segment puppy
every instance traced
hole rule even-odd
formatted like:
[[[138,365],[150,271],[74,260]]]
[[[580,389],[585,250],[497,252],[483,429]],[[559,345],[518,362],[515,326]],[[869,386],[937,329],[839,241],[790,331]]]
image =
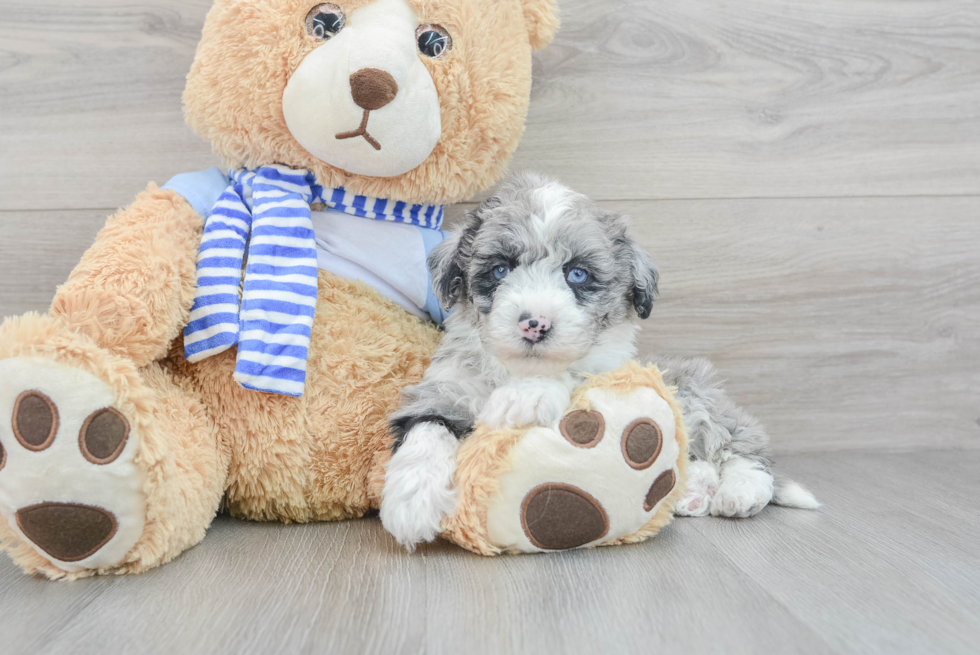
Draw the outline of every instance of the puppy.
[[[393,415],[394,451],[386,474],[380,514],[385,528],[407,549],[436,537],[443,519],[455,510],[455,450],[478,422],[496,428],[554,424],[560,420],[583,373],[596,374],[618,368],[636,356],[637,319],[648,319],[658,294],[658,272],[649,255],[628,235],[626,217],[601,209],[584,197],[548,178],[524,173],[503,187],[499,195],[484,202],[432,254],[429,261],[435,290],[445,309],[456,308],[445,324],[445,335],[421,384],[405,389],[403,406]],[[659,365],[669,385],[676,386],[690,440],[691,463],[686,496],[675,510],[681,515],[751,517],[771,502],[797,507],[816,508],[819,503],[798,484],[773,479],[768,437],[762,425],[727,397],[707,361],[652,357],[645,360]]]

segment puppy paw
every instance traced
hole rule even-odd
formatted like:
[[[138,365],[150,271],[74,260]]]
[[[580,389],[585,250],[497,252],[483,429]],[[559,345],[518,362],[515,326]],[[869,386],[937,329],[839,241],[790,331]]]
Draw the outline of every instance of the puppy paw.
[[[685,496],[680,500],[675,508],[675,514],[682,516],[699,517],[708,515],[711,509],[711,503],[719,485],[719,476],[716,467],[708,462],[700,461],[692,461],[688,467],[688,478]]]
[[[532,426],[550,426],[558,422],[570,402],[570,393],[566,385],[558,381],[544,378],[530,378],[498,388],[492,393],[477,421],[493,429],[513,428]]]
[[[455,472],[455,455],[457,440],[445,427],[432,423],[424,423],[410,431],[401,447],[392,457],[388,465],[383,489],[380,516],[384,528],[411,553],[419,543],[432,541],[440,534],[442,521],[456,510],[456,491],[452,488]]]
[[[748,518],[758,513],[771,502],[774,492],[774,480],[771,474],[761,468],[758,463],[740,457],[736,457],[724,462],[721,473],[721,482],[716,493],[712,499],[710,511],[712,515],[735,518]]]

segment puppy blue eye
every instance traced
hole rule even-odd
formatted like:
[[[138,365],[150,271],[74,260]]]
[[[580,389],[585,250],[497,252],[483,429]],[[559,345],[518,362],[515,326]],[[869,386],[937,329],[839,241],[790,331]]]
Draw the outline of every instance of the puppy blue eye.
[[[510,267],[505,265],[501,265],[493,268],[493,275],[495,279],[499,281],[505,279],[511,271]]]
[[[579,285],[583,284],[588,281],[589,276],[588,272],[580,268],[572,268],[567,275],[567,281],[572,284]]]

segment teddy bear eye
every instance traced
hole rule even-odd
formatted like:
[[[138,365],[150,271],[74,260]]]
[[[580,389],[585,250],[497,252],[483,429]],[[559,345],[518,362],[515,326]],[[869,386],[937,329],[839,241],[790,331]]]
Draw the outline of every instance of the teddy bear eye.
[[[452,39],[447,30],[438,25],[434,25],[426,24],[419,27],[417,31],[417,39],[419,52],[427,57],[435,59],[441,58],[452,49],[453,43]]]
[[[334,36],[342,30],[346,23],[346,17],[340,7],[331,3],[315,6],[307,15],[306,22],[307,31],[310,36],[319,41],[325,41]]]

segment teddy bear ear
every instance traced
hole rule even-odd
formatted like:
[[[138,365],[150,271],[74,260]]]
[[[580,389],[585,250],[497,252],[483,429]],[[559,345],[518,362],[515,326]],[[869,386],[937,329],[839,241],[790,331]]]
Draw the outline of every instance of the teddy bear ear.
[[[560,23],[558,5],[557,0],[523,0],[525,18],[529,32],[530,44],[534,50],[541,50],[550,44],[558,29]]]

